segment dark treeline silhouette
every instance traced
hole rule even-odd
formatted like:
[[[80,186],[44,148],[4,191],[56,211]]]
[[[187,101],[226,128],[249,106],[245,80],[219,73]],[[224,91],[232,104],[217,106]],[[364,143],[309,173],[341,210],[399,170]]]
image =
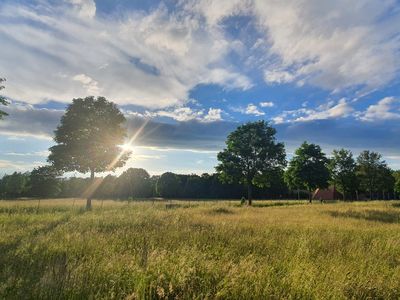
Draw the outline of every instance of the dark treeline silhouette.
[[[118,176],[110,175],[96,178],[101,180],[101,184],[94,194],[93,198],[104,199],[111,199],[130,200],[160,197],[164,198],[187,199],[240,199],[247,194],[247,187],[239,183],[223,183],[218,173],[197,175],[184,175],[167,172],[159,176],[150,176],[146,170],[138,168],[130,168]],[[340,174],[340,168],[333,169],[335,155],[328,162],[328,169],[330,173],[330,178],[326,186],[336,184],[337,189],[345,195],[344,200],[397,199],[400,194],[400,171],[392,171],[380,160],[381,164],[366,163],[362,160],[371,156],[381,157],[377,153],[365,151],[360,154],[354,167],[350,173]],[[76,177],[63,177],[50,166],[37,167],[31,172],[15,172],[0,179],[0,199],[37,198],[59,198],[82,197],[92,182],[92,178]],[[260,188],[255,186],[253,192],[253,199],[307,199],[309,195],[306,186],[289,184],[286,177],[290,177],[291,168],[290,167],[283,173],[278,173],[271,178],[269,187]]]
[[[164,198],[207,199],[239,199],[248,192],[245,187],[239,184],[226,184],[221,182],[217,174],[187,175],[177,174],[169,172],[165,173],[160,176],[151,176],[144,169],[130,168],[124,172],[119,176],[108,175],[102,178],[102,183],[93,195],[94,198],[103,199],[114,199],[129,200],[160,197]],[[27,197],[52,198],[82,197],[91,182],[91,178],[76,177],[62,178],[57,177],[57,174],[49,172],[45,174],[38,168],[30,172],[23,173],[15,172],[9,175],[5,175],[0,181],[0,198],[5,199],[14,199]],[[259,199],[272,199],[288,197],[288,190],[283,180],[283,177],[275,178],[276,184],[269,188],[255,188],[254,193],[254,198]]]

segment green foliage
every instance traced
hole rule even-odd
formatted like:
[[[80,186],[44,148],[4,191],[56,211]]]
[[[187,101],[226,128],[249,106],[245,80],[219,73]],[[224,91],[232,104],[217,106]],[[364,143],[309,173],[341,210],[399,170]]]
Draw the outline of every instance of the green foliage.
[[[129,168],[120,175],[118,179],[118,188],[120,197],[126,199],[131,197],[136,198],[142,198],[151,197],[152,195],[150,176],[146,170],[139,168]]]
[[[180,196],[181,186],[181,181],[178,175],[175,174],[170,172],[166,172],[161,175],[156,184],[156,191],[159,196],[167,198],[171,198],[178,197]]]
[[[9,199],[16,198],[25,197],[28,195],[30,188],[30,173],[25,173],[15,172],[10,175],[5,175],[0,181],[0,197],[3,198],[11,198]]]
[[[293,188],[306,188],[309,192],[311,201],[311,192],[317,188],[324,188],[328,187],[328,183],[330,176],[328,168],[327,169],[328,160],[318,145],[306,143],[305,141],[295,152],[294,158],[290,161],[285,177],[288,184]]]
[[[333,183],[343,195],[344,201],[346,198],[346,196],[354,197],[354,193],[358,188],[358,183],[356,173],[356,169],[357,165],[350,150],[341,149],[339,150],[334,150],[331,158],[328,165],[330,171],[332,184]]]
[[[56,130],[54,140],[58,144],[50,148],[51,152],[48,159],[57,169],[65,172],[70,171],[77,171],[81,173],[111,171],[124,165],[129,156],[128,152],[120,156],[121,152],[119,145],[122,145],[126,136],[125,118],[114,103],[108,101],[103,97],[87,97],[82,100],[82,98],[73,99],[73,103],[69,105]]]
[[[238,182],[248,186],[248,196],[249,202],[251,205],[252,191],[252,186],[263,187],[269,186],[271,180],[286,166],[284,143],[277,143],[275,138],[276,130],[263,120],[257,122],[251,122],[240,126],[233,132],[229,134],[226,143],[226,148],[218,154],[219,165],[215,168],[219,174],[221,181],[231,183]]]
[[[60,172],[52,166],[42,166],[34,169],[30,174],[30,185],[31,183],[30,195],[35,197],[48,198],[54,197],[58,196],[61,190],[60,186],[60,182],[57,177],[60,176]]]
[[[111,201],[94,201],[92,212],[82,213],[83,201],[62,200],[58,201],[44,200],[38,210],[35,201],[0,201],[0,299],[400,299],[400,293],[400,230],[398,202],[369,202],[325,204],[305,208],[297,202],[278,202],[284,206],[242,208],[223,203],[212,203],[166,210],[164,204],[115,202]],[[277,202],[265,202],[266,206]]]
[[[8,102],[5,97],[0,95],[0,105],[6,105],[4,106],[8,105]],[[5,88],[2,84],[5,80],[4,78],[0,78],[0,91]],[[9,115],[5,112],[1,110],[0,111],[0,120],[5,116]]]
[[[360,182],[361,189],[369,193],[369,198],[372,199],[374,194],[380,191],[392,191],[394,186],[394,178],[392,177],[391,170],[387,167],[386,163],[382,158],[381,154],[376,152],[368,151],[364,151],[360,153],[357,159],[357,174],[359,178]]]

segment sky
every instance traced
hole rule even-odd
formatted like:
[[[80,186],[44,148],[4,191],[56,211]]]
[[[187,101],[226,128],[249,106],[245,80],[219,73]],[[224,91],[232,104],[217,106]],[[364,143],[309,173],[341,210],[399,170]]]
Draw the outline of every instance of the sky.
[[[5,109],[10,115],[0,123],[0,175],[16,171],[28,171],[47,162],[48,148],[53,145],[53,133],[72,98],[101,95],[118,104],[126,116],[129,135],[133,134],[146,122],[143,132],[132,144],[132,157],[118,173],[129,167],[144,167],[151,175],[166,172],[193,173],[213,172],[217,163],[216,154],[223,148],[227,134],[246,121],[266,120],[277,129],[277,139],[285,143],[288,159],[303,141],[318,143],[328,155],[333,149],[344,148],[352,150],[355,155],[366,149],[380,152],[392,168],[400,170],[400,2],[396,0],[341,0],[331,1],[309,0],[86,0],[0,0],[0,76],[7,79],[3,93],[11,104]]]

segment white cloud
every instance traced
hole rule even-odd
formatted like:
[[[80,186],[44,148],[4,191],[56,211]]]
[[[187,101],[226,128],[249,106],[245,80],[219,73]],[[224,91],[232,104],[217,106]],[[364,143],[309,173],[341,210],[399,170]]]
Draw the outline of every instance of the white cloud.
[[[276,70],[265,70],[264,73],[264,80],[268,83],[279,83],[279,84],[283,83],[287,83],[292,82],[295,78],[295,76],[289,72],[288,71]]]
[[[400,104],[399,100],[392,97],[386,97],[382,99],[375,105],[370,105],[365,112],[360,112],[357,114],[358,118],[364,121],[377,121],[392,120],[396,120],[400,119],[400,111],[399,113]],[[392,111],[395,110],[397,111]]]
[[[333,101],[329,101],[327,104],[321,105],[315,109],[304,108],[304,107],[296,110],[286,111],[277,116],[272,119],[275,124],[279,124],[287,122],[303,122],[317,120],[332,119],[343,118],[349,116],[354,110],[348,103],[345,98],[341,98],[337,103]]]
[[[265,115],[265,113],[258,108],[259,107],[251,103],[244,107],[230,107],[231,110],[235,112],[238,112],[243,114],[259,116]]]
[[[210,108],[207,114],[203,117],[203,121],[205,122],[209,122],[222,121],[223,119],[221,115],[223,111],[221,110],[223,109]]]
[[[267,102],[261,102],[258,104],[262,107],[273,107],[274,105],[274,103],[270,101],[265,101]]]
[[[80,82],[87,90],[87,93],[91,95],[95,95],[96,96],[100,94],[100,89],[98,86],[98,82],[93,79],[90,77],[84,74],[78,74],[73,77],[72,80]]]
[[[259,116],[265,115],[265,113],[263,111],[259,110],[259,109],[256,105],[252,104],[250,104],[246,107],[245,114]]]
[[[208,123],[210,122],[223,121],[222,114],[223,113],[222,109],[216,108],[210,108],[206,114],[204,109],[195,109],[188,107],[176,107],[171,109],[154,111],[153,112],[147,111],[143,114],[133,113],[135,112],[129,114],[135,115],[141,117],[168,117],[180,122],[185,122],[195,120],[201,122]]]
[[[270,52],[279,57],[280,61],[272,71],[267,68],[266,77],[266,82],[287,82],[298,78],[328,89],[337,89],[360,85],[365,85],[371,89],[383,86],[393,80],[400,67],[400,59],[397,53],[400,48],[400,40],[394,37],[398,32],[398,25],[400,21],[400,15],[396,12],[392,14],[395,1],[389,0],[385,1],[361,0],[353,1],[351,6],[346,0],[331,1],[327,2],[318,0],[306,1],[301,0],[293,1],[286,0],[276,1],[255,0],[255,12],[261,26],[265,27],[265,33],[271,45]]]
[[[67,0],[67,2],[71,3],[74,7],[74,8],[81,17],[86,18],[92,18],[95,16],[96,12],[96,5],[94,1],[95,0]]]
[[[190,90],[201,83],[217,84],[230,89],[249,89],[252,85],[251,80],[241,73],[225,59],[232,47],[231,40],[225,36],[220,28],[205,25],[197,15],[181,9],[171,12],[163,5],[146,13],[138,11],[127,11],[122,15],[105,18],[95,15],[95,6],[93,0],[69,0],[67,6],[61,2],[52,2],[42,1],[40,6],[24,6],[20,4],[0,4],[0,17],[3,21],[0,30],[0,38],[2,42],[2,59],[0,63],[0,73],[8,79],[6,95],[14,99],[35,104],[50,100],[70,102],[72,98],[99,93],[120,104],[134,104],[154,109],[180,105],[187,101]],[[68,9],[72,3],[75,10]],[[23,69],[14,67],[23,64]]]

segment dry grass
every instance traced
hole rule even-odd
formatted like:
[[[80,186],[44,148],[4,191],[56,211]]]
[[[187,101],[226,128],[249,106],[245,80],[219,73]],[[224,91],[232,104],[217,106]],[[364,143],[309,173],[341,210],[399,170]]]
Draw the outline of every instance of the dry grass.
[[[233,299],[287,298],[308,299],[316,298],[395,299],[400,298],[400,202],[360,202],[356,203],[308,204],[301,202],[256,202],[256,207],[239,207],[237,202],[193,202],[175,201],[167,208],[165,203],[151,202],[132,203],[109,201],[94,201],[94,209],[90,212],[83,211],[84,200],[42,200],[38,210],[36,201],[0,201],[0,298],[12,299],[103,298],[131,299],[170,298],[197,299],[212,298]]]

